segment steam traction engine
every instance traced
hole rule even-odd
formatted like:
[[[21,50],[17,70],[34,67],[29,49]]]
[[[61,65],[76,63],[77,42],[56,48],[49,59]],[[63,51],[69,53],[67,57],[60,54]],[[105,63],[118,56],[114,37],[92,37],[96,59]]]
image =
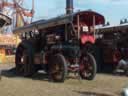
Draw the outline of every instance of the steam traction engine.
[[[22,35],[22,41],[19,45],[16,52],[16,69],[18,73],[23,75],[25,76],[29,76],[41,69],[45,70],[48,74],[50,80],[57,82],[63,82],[68,72],[78,72],[82,79],[86,79],[90,80],[94,79],[96,72],[97,69],[95,60],[92,54],[89,53],[86,48],[86,43],[91,44],[95,43],[94,32],[94,25],[103,24],[104,22],[104,17],[101,15],[95,12],[91,11],[82,11],[74,13],[73,12],[73,1],[71,0],[67,0],[67,8],[66,15],[47,20],[40,20],[32,23],[23,27],[17,28],[14,31],[15,35],[16,34]]]
[[[96,32],[98,36],[98,37],[96,41],[96,45],[98,50],[97,51],[98,55],[97,53],[97,57],[96,59],[99,65],[98,64],[99,70],[99,71],[112,72],[115,70],[118,64],[118,63],[121,59],[128,58],[127,55],[128,57],[128,49],[127,51],[128,47],[128,43],[127,45],[128,38],[128,34],[127,32],[128,28],[128,24],[119,24],[121,25],[111,26],[105,26],[101,28],[97,29],[96,28]],[[100,61],[99,59],[100,57]]]

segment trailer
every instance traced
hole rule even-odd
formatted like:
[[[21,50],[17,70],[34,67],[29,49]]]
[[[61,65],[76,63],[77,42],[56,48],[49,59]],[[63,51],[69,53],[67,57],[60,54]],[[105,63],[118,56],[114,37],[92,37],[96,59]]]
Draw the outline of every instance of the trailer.
[[[58,82],[63,82],[67,76],[68,72],[75,72],[79,74],[79,75],[82,79],[93,80],[96,74],[97,68],[96,62],[94,56],[89,52],[87,47],[86,44],[91,45],[95,43],[95,37],[94,33],[95,29],[95,25],[104,24],[105,21],[104,16],[98,13],[91,10],[75,12],[73,12],[73,1],[71,0],[67,0],[67,7],[66,14],[62,16],[58,16],[58,17],[47,20],[40,20],[32,23],[23,27],[17,28],[13,30],[14,34],[18,34],[22,37],[22,41],[17,48],[15,59],[17,73],[26,76],[30,76],[39,70],[43,70],[48,73],[48,76],[51,81]]]

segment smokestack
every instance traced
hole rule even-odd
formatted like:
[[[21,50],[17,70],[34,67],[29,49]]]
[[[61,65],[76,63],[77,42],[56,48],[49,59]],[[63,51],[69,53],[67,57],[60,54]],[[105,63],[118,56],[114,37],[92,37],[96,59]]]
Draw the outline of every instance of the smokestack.
[[[66,0],[66,14],[70,14],[73,13],[73,0]]]

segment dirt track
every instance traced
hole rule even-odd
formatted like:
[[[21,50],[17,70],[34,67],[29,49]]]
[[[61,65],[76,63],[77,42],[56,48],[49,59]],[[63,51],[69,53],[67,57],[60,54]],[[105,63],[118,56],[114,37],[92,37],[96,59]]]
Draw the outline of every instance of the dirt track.
[[[70,77],[63,83],[53,83],[49,82],[46,76],[42,74],[36,74],[31,78],[25,78],[16,76],[12,70],[8,70],[13,66],[12,64],[6,65],[1,65],[0,63],[0,69],[2,69],[2,79],[0,82],[0,96],[91,96],[86,94],[88,94],[88,92],[106,93],[108,94],[119,95],[121,91],[124,86],[128,85],[128,77],[122,76],[116,76],[105,74],[97,74],[95,80],[91,81],[84,80],[80,81],[78,79],[74,79]],[[93,96],[97,96],[95,95],[90,95]],[[106,95],[102,95],[100,96],[104,96]]]

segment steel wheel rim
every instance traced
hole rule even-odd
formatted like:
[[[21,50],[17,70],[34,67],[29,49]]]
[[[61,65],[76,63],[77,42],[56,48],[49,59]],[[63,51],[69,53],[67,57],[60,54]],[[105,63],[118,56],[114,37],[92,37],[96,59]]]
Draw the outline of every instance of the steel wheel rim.
[[[55,64],[51,73],[53,78],[57,79],[61,79],[61,77],[62,79],[63,69],[62,65],[58,64]]]
[[[91,65],[92,62],[89,56],[85,56],[81,58],[82,63],[81,61],[80,64],[80,71],[85,78],[86,78],[92,75],[93,74],[92,71],[93,71],[93,67]]]

